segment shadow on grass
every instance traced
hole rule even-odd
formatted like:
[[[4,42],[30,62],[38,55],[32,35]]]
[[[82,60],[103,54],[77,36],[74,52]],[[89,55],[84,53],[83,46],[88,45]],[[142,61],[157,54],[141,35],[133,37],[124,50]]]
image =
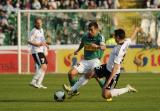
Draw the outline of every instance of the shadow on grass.
[[[6,103],[10,103],[19,102],[19,103],[24,102],[28,103],[28,102],[32,103],[33,101],[33,103],[37,102],[44,103],[42,102],[47,103],[52,103],[50,102],[57,103],[62,103],[60,102],[58,102],[50,100],[30,100],[20,99],[22,100],[18,99],[17,100],[15,99],[13,100],[0,100],[0,103],[4,103],[2,102]],[[108,102],[104,100],[81,100],[83,99],[79,100],[75,100],[67,99],[64,101],[63,102],[69,102],[67,103],[72,102],[76,102],[76,103],[80,102],[84,103],[82,102],[88,102],[86,103],[92,102],[96,102],[94,103],[99,102]]]

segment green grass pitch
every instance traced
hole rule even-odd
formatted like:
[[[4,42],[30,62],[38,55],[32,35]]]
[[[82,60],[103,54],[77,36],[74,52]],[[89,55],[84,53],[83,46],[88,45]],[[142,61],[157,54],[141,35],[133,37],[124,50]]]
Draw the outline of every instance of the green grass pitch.
[[[54,102],[53,99],[53,93],[57,90],[63,89],[62,88],[62,84],[67,83],[68,83],[67,79],[67,75],[57,74],[49,74],[45,75],[44,84],[49,88],[45,90],[43,89],[36,89],[28,85],[32,77],[32,75],[0,75],[0,111],[160,111],[160,74],[155,74],[149,73],[147,74],[121,74],[117,87],[121,88],[122,87],[126,86],[128,83],[132,85],[136,88],[138,89],[138,93],[129,93],[113,98],[113,102],[106,102],[101,96],[101,90],[99,86],[94,79],[89,81],[89,83],[81,88],[80,91],[80,95],[72,98],[73,99],[67,99],[66,98],[64,102]]]

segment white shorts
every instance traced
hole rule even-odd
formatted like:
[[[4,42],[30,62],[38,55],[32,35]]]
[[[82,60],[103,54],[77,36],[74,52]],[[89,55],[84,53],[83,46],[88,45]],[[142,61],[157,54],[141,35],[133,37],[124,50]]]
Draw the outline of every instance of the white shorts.
[[[100,66],[101,64],[100,60],[97,58],[96,59],[88,60],[83,60],[79,62],[81,63],[78,63],[73,67],[78,70],[79,73],[86,73],[90,70],[95,68],[96,67]]]

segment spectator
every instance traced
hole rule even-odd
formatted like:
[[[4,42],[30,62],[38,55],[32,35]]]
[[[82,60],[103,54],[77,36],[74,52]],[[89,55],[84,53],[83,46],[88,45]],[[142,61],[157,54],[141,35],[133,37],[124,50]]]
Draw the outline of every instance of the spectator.
[[[51,45],[52,41],[52,35],[50,30],[47,30],[45,35],[46,39],[46,43],[49,45]]]
[[[76,0],[70,0],[69,3],[68,7],[66,8],[71,9],[78,9],[79,7],[78,1],[77,3]]]
[[[48,2],[49,8],[50,9],[57,9],[57,4],[55,0],[50,0],[49,4]]]
[[[94,0],[90,0],[88,3],[88,9],[96,9],[97,7],[97,6]]]
[[[158,11],[157,18],[158,30],[157,45],[159,49],[160,47],[160,13]]]
[[[112,8],[116,9],[120,7],[120,3],[119,0],[114,0],[114,7]]]
[[[9,26],[7,18],[8,17],[7,13],[4,9],[0,9],[0,25],[3,29],[3,27],[8,27]]]
[[[147,13],[149,12],[145,13],[143,13],[141,23],[141,27],[145,38],[144,38],[146,45],[151,45],[152,42],[152,45],[155,45],[156,37],[156,31],[155,33],[156,29],[156,28],[155,24],[156,26],[155,19],[151,13],[152,12]]]
[[[5,37],[5,33],[4,35],[2,28],[0,26],[0,46],[3,45]]]
[[[26,7],[24,8],[28,10],[32,8],[31,7],[30,0],[26,0],[26,2],[24,6]]]
[[[41,0],[41,9],[47,9],[49,7],[48,2],[47,0]]]
[[[6,3],[5,7],[4,5],[4,10],[6,10],[9,15],[13,10],[14,12],[14,6],[13,8],[12,0],[7,0]]]
[[[39,1],[37,0],[33,0],[32,7],[32,9],[37,9],[35,10],[41,9],[41,5]]]
[[[154,5],[155,3],[155,8],[160,8],[160,0],[155,0]]]

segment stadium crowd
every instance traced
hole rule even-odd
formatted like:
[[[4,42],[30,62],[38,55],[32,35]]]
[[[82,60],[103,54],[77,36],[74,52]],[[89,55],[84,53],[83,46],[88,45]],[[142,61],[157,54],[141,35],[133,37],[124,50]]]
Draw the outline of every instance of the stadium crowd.
[[[22,9],[25,10],[46,10],[71,9],[112,9],[123,8],[123,3],[120,3],[124,0],[0,0],[0,45],[16,45],[17,43],[17,22],[16,15],[17,17],[16,10]],[[137,5],[139,1],[141,3],[140,7],[130,7],[133,8],[160,8],[160,0],[140,0],[142,1],[134,0],[130,0],[129,2],[137,1]],[[48,32],[48,35],[50,35],[50,32]],[[63,42],[66,43],[68,42]],[[129,6],[128,8],[130,8]],[[64,41],[63,39],[62,41]],[[57,33],[58,35],[58,32]]]

